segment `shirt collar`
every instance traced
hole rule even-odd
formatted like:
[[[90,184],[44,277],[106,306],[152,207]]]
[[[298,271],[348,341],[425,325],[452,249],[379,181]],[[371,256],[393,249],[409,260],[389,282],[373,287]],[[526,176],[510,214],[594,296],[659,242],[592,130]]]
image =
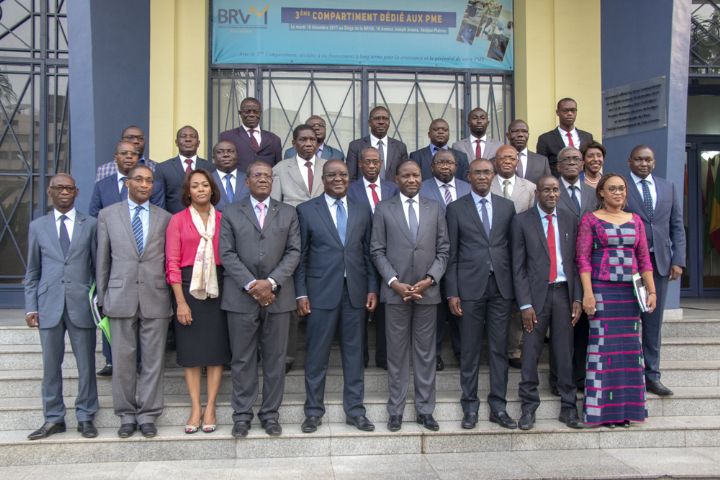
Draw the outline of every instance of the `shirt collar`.
[[[410,197],[405,196],[403,193],[399,192],[400,200],[401,198],[401,203],[406,204]],[[419,203],[419,194],[417,194],[411,199],[413,199],[415,203]]]
[[[477,204],[483,198],[484,198],[489,201],[488,202],[490,205],[492,202],[491,198],[491,194],[490,190],[485,196],[482,196],[478,194],[473,190],[471,190],[471,194],[473,198],[474,203]]]
[[[569,132],[565,130],[560,126],[558,126],[557,129],[560,134],[564,137],[568,134],[566,133],[570,133],[574,135],[576,133],[576,129],[574,126],[572,130],[569,131]]]
[[[479,140],[483,142],[487,142],[487,134],[486,134],[481,137],[477,137],[473,135],[471,135],[473,143],[474,141],[475,143],[478,139]]]
[[[446,185],[446,183],[441,181],[437,177],[433,177],[435,181],[439,188],[445,185]],[[448,183],[447,181],[447,185],[451,186],[452,188],[456,188],[455,183],[455,177],[453,177]]]
[[[543,210],[542,209],[538,203],[536,206],[537,211],[538,211],[541,218],[545,218],[548,214]],[[555,217],[557,217],[557,208],[554,208],[551,214],[552,215]]]
[[[186,157],[182,155],[179,155],[181,162],[184,166],[187,159],[191,160],[194,163],[192,164],[196,164],[197,160],[197,154],[190,157]]]
[[[376,187],[381,187],[381,184],[379,176],[374,183],[369,181],[363,176],[363,181],[365,189],[369,188],[370,183],[371,184],[374,184],[378,186]]]
[[[311,159],[307,160],[306,160],[302,158],[298,156],[300,155],[296,155],[296,160],[300,165],[305,166],[305,163],[309,161],[312,165],[314,169],[314,167],[316,162],[316,156],[313,156]]]
[[[241,121],[241,126],[245,131],[248,135],[251,129],[243,124]],[[254,131],[259,133],[260,132],[260,128],[259,125],[253,129]]]
[[[228,173],[218,170],[218,173],[223,180],[229,175],[233,176],[233,178],[237,178],[237,169],[235,169]]]
[[[437,152],[441,150],[447,151],[449,148],[447,144],[441,147],[437,147],[436,145],[432,144],[430,144],[429,147],[431,154],[433,154],[433,155]]]
[[[516,182],[516,174],[511,177],[506,179],[506,178],[499,176],[501,175],[496,175],[496,177],[501,187],[502,186],[503,186],[504,181],[507,180],[511,183],[509,184],[514,187],[514,185]]]
[[[388,146],[388,139],[387,135],[381,139],[377,137],[375,137],[371,132],[370,136],[371,144],[372,146],[377,148],[376,146],[378,142],[378,141],[382,140],[383,142],[383,146],[384,148]]]
[[[266,209],[269,207],[270,197],[266,198],[265,200],[261,202],[251,195],[250,194],[250,199],[253,209],[257,209],[256,208],[259,203],[263,203],[265,205]]]
[[[572,186],[578,187],[579,190],[581,187],[581,182],[579,176],[578,178],[574,184],[571,184],[561,176],[560,179],[564,186],[566,190],[570,188]]]
[[[639,185],[642,180],[646,180],[647,181],[649,185],[654,185],[654,181],[651,173],[645,179],[641,178],[632,172],[630,174],[633,181],[637,186],[638,183]]]
[[[332,197],[326,193],[325,192],[324,196],[327,203],[328,207],[333,207],[338,199]],[[343,197],[339,199],[343,204],[343,206],[347,205],[347,203],[346,196]]]
[[[149,211],[149,204],[150,204],[149,200],[148,200],[141,204],[138,204],[128,197],[128,202],[130,209],[134,209],[138,206],[142,207],[142,209]]]
[[[522,156],[524,155],[526,158],[528,155],[528,149],[527,147],[523,149],[520,153],[521,157]]]
[[[74,207],[71,210],[64,214],[67,218],[68,219],[73,222],[75,221],[76,211]],[[56,209],[54,209],[54,217],[56,222],[59,220],[60,216],[64,215]]]

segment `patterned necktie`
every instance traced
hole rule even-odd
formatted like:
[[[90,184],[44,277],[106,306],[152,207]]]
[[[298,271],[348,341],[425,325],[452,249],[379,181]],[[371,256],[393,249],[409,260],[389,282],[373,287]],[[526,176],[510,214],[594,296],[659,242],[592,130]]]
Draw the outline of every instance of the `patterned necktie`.
[[[123,175],[120,179],[121,185],[120,191],[120,195],[122,200],[126,200],[128,197],[128,192],[127,187],[125,181],[128,178],[124,176]]]
[[[255,136],[256,129],[249,129],[248,132],[251,145],[252,148],[256,151],[258,151],[260,147],[257,140]]]
[[[336,220],[338,233],[342,244],[345,245],[346,241],[347,215],[342,201],[338,199],[335,201],[336,209]]]
[[[482,158],[482,153],[481,140],[479,139],[476,140],[475,157],[477,159]]]
[[[258,220],[259,225],[261,229],[264,227],[265,215],[265,204],[261,202],[256,205],[256,207],[259,211]]]
[[[444,200],[446,204],[446,205],[452,202],[452,196],[450,190],[450,186],[449,184],[445,184],[443,185],[444,189]]]
[[[307,169],[308,183],[308,190],[312,196],[312,194],[314,177],[313,170],[313,165],[311,161],[306,161],[305,165]]]
[[[374,205],[375,207],[380,201],[380,199],[377,193],[377,184],[372,183],[368,185],[371,189],[371,194]]]
[[[416,201],[413,199],[407,199],[408,209],[408,222],[409,228],[413,242],[414,244],[417,240],[418,228],[419,228],[418,219],[413,205]]]
[[[548,224],[548,228],[546,236],[547,238],[548,250],[550,262],[549,279],[549,283],[554,283],[557,277],[556,241],[555,236],[553,221],[553,215],[549,213],[546,217]]]
[[[510,180],[505,179],[503,182],[503,194],[504,198],[509,199],[511,195],[510,192]]]
[[[64,257],[66,257],[70,247],[70,240],[68,230],[64,222],[69,218],[64,214],[59,217],[60,219],[59,237],[59,241]]]
[[[185,172],[187,174],[191,173],[193,171],[192,166],[192,160],[190,159],[186,159],[185,161],[186,165]]]
[[[142,255],[144,248],[143,233],[143,229],[142,222],[140,218],[140,213],[144,207],[139,205],[135,207],[135,212],[133,216],[132,223],[132,228],[137,248],[138,254]]]
[[[649,219],[652,220],[654,215],[654,210],[653,206],[651,193],[649,187],[649,183],[646,179],[641,180],[643,196],[643,202]]]
[[[487,237],[490,238],[491,229],[488,211],[487,208],[487,204],[488,200],[485,198],[481,198],[479,203],[481,204],[481,216],[483,227]]]
[[[523,158],[523,153],[518,153],[518,161],[516,167],[516,175],[520,178],[524,178],[522,156]]]
[[[566,132],[566,134],[568,138],[568,146],[573,147],[575,147],[573,139],[571,132]]]
[[[232,203],[234,200],[234,190],[231,182],[232,182],[233,175],[228,173],[225,177],[225,181],[226,185],[225,186],[226,194],[228,199],[228,203]]]
[[[578,187],[574,185],[573,185],[569,187],[571,191],[571,197],[575,206],[576,210],[576,212],[579,212],[581,207],[580,202],[578,196]]]
[[[379,151],[380,163],[380,177],[381,179],[385,179],[385,154],[384,145],[382,140],[379,140],[377,145],[378,153]]]

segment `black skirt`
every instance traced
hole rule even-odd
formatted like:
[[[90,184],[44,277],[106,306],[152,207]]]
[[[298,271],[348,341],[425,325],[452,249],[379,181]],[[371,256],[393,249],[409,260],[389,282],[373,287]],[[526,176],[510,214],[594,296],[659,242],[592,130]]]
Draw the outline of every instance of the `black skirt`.
[[[219,287],[219,296],[213,299],[199,300],[189,294],[193,266],[181,268],[182,278],[182,289],[192,315],[192,323],[188,325],[181,325],[175,317],[174,322],[177,356],[177,363],[183,367],[198,367],[222,365],[230,362],[231,356],[226,315],[224,311],[220,309],[222,293],[223,270],[221,266],[216,267]]]

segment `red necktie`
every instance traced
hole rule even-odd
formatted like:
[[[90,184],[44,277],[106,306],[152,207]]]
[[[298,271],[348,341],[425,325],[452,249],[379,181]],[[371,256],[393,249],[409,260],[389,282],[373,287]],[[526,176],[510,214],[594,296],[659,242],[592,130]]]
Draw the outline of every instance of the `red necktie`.
[[[305,166],[307,167],[308,183],[308,190],[312,195],[313,182],[314,178],[313,171],[313,166],[312,162],[308,161],[306,161]]]
[[[477,159],[482,158],[482,154],[481,141],[480,139],[477,139],[476,144],[475,155],[475,159]]]
[[[549,279],[549,283],[554,283],[557,277],[557,263],[556,254],[555,235],[553,223],[553,215],[551,214],[545,216],[548,221],[547,240],[550,262]]]
[[[371,193],[373,201],[375,206],[380,202],[380,199],[376,191],[377,185],[373,183],[369,184],[369,186],[371,189]]]
[[[190,159],[186,159],[185,161],[186,165],[185,172],[187,174],[191,173],[193,171],[192,166],[192,160]]]
[[[566,134],[568,138],[569,143],[568,146],[573,147],[575,147],[573,140],[573,138],[571,132],[566,132]]]
[[[259,150],[259,145],[255,136],[254,135],[255,129],[250,129],[248,132],[250,138],[250,142],[252,147],[255,151]]]

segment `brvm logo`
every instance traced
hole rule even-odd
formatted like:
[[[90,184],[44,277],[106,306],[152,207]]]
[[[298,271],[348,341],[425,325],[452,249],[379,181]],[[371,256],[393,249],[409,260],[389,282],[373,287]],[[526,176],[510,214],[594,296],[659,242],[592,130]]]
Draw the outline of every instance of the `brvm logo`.
[[[226,26],[234,26],[252,28],[263,28],[267,27],[269,4],[266,4],[260,11],[254,6],[244,9],[227,9],[221,8],[217,10],[215,17],[215,23]]]

